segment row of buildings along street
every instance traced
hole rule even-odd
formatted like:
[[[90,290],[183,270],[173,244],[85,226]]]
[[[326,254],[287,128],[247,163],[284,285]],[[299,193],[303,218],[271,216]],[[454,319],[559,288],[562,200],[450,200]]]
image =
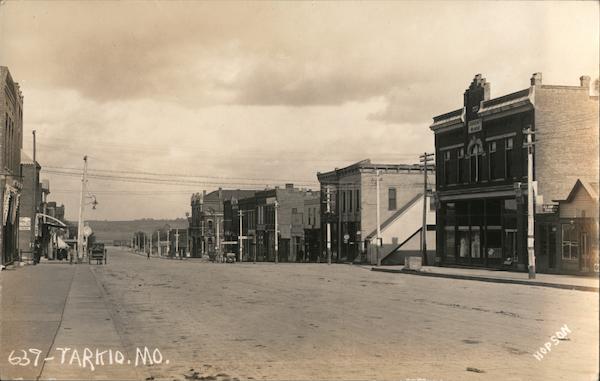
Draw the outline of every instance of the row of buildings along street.
[[[588,76],[581,76],[579,86],[543,84],[541,73],[533,73],[529,86],[504,96],[491,98],[491,84],[478,73],[465,90],[461,107],[434,117],[430,129],[434,132],[435,158],[425,171],[425,154],[419,164],[376,164],[367,159],[344,167],[315,173],[321,187],[316,190],[295,187],[293,183],[266,189],[244,190],[217,189],[192,194],[187,231],[164,229],[149,233],[137,232],[131,242],[136,248],[175,257],[206,257],[212,260],[222,260],[228,255],[237,261],[306,262],[337,262],[391,265],[404,264],[406,257],[420,256],[423,264],[447,266],[469,266],[520,271],[527,271],[533,259],[536,271],[561,274],[592,274],[598,271],[598,96]],[[528,241],[528,235],[534,236],[534,243]]]
[[[491,98],[491,84],[478,74],[465,91],[463,107],[433,117],[430,129],[434,132],[435,158],[424,173],[424,164],[377,164],[367,159],[344,167],[315,173],[321,187],[316,190],[295,187],[292,183],[267,189],[243,190],[220,189],[192,194],[187,229],[171,229],[167,226],[152,232],[136,232],[131,241],[138,249],[164,256],[181,257],[207,257],[213,261],[233,254],[238,261],[309,262],[341,262],[379,264],[403,264],[407,256],[420,256],[424,264],[527,270],[531,257],[528,251],[528,216],[533,216],[534,255],[537,272],[584,274],[598,272],[598,95],[590,95],[593,90],[589,77],[581,76],[579,86],[543,85],[541,72],[530,78],[530,86],[507,95]],[[64,206],[46,201],[51,187],[47,180],[40,181],[41,165],[21,150],[23,135],[23,95],[6,67],[2,67],[2,162],[2,227],[0,234],[3,266],[19,261],[30,261],[42,255],[52,260],[62,255],[67,243],[74,241],[76,228],[65,221]],[[528,162],[534,178],[528,190]]]
[[[41,256],[51,259],[66,255],[67,241],[75,235],[74,226],[67,223],[65,219],[65,206],[49,200],[50,184],[48,180],[40,178],[41,164],[22,150],[23,142],[23,96],[18,83],[14,81],[7,67],[0,66],[0,86],[3,90],[0,94],[0,120],[2,128],[0,130],[0,165],[2,169],[0,188],[1,223],[0,236],[1,263],[3,267],[16,263],[38,262]]]

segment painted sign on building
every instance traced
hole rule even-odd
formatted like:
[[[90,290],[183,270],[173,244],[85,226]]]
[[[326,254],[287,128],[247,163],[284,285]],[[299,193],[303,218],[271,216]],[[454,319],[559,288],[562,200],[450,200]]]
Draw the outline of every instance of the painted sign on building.
[[[469,134],[477,132],[480,132],[482,129],[482,119],[476,119],[468,122],[468,132]]]
[[[19,230],[22,231],[31,231],[31,218],[29,217],[20,217],[19,220]]]

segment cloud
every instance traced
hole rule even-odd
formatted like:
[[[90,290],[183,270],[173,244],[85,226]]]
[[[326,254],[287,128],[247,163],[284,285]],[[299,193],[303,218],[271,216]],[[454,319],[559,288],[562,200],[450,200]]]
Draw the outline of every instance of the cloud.
[[[368,4],[346,3],[200,3],[156,1],[123,3],[99,2],[5,3],[1,9],[0,56],[7,57],[16,77],[27,85],[38,87],[75,89],[85,97],[101,102],[147,98],[180,103],[190,107],[203,107],[221,104],[306,106],[311,105],[337,105],[384,95],[394,104],[387,113],[381,113],[382,120],[396,120],[399,99],[422,97],[404,97],[398,89],[424,91],[418,84],[436,77],[442,86],[455,85],[458,78],[461,89],[475,73],[495,74],[511,85],[504,75],[519,70],[514,64],[532,63],[526,75],[548,66],[549,74],[561,76],[549,63],[566,47],[571,54],[561,55],[562,67],[597,69],[597,47],[585,45],[585,55],[572,41],[597,40],[597,20],[591,20],[593,5],[532,4],[416,3],[409,2]],[[574,26],[571,37],[557,36],[554,26],[557,20]],[[410,122],[418,119],[411,107],[405,106],[401,112]],[[561,18],[561,11],[573,15],[572,21]],[[595,57],[592,61],[570,58],[584,56]],[[546,41],[559,41],[558,47]]]
[[[90,154],[90,165],[97,168],[265,179],[314,180],[316,171],[325,171],[366,158],[387,163],[414,163],[420,152],[432,149],[431,116],[461,107],[463,91],[476,73],[482,73],[492,85],[492,97],[527,87],[531,73],[542,70],[545,83],[573,85],[582,73],[598,78],[598,3],[363,2],[359,3],[321,2],[67,2],[4,2],[0,7],[0,64],[8,66],[14,78],[20,82],[25,98],[25,150],[31,152],[31,128],[38,131],[38,156],[43,165],[80,167],[83,154]],[[125,190],[131,193],[112,194],[108,207],[97,209],[97,218],[178,217],[188,210],[188,193],[202,188],[95,182],[95,190]],[[67,203],[67,213],[76,213],[78,180],[49,175],[54,190],[67,189],[76,193],[52,192],[52,196]],[[165,196],[151,199],[134,194],[139,190]]]

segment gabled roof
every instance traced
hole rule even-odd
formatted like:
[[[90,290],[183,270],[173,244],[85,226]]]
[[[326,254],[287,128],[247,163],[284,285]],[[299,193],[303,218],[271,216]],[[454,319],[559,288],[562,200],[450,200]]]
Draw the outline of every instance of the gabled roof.
[[[557,202],[564,201],[571,202],[577,191],[581,188],[585,189],[591,198],[597,201],[599,200],[598,187],[598,183],[592,183],[578,179],[573,186],[565,199],[553,200]]]

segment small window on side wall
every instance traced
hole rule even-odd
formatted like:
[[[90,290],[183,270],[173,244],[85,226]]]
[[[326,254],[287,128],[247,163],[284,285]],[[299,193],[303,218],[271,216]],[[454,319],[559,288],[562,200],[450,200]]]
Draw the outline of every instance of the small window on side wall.
[[[388,210],[396,210],[396,188],[389,188],[388,193]]]

